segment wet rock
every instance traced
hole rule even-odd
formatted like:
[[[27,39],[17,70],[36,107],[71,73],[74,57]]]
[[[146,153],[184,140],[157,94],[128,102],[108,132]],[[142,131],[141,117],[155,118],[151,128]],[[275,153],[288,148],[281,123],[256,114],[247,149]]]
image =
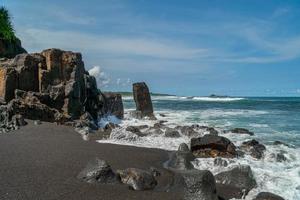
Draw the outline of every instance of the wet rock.
[[[267,192],[262,192],[258,194],[253,200],[283,200],[285,199],[277,195]]]
[[[98,126],[94,120],[94,119],[91,115],[90,113],[86,112],[84,114],[80,116],[80,119],[75,126],[78,128],[82,128],[87,127],[91,129],[92,130],[97,130],[98,128]]]
[[[152,174],[147,171],[141,169],[133,168],[129,168],[124,170],[120,170],[116,173],[118,173],[121,179],[121,182],[128,185],[131,189],[140,191],[145,190],[149,190],[154,189],[157,184],[157,182]]]
[[[255,134],[247,129],[243,128],[236,128],[229,131],[233,132],[231,133],[243,134],[247,134],[251,136],[252,136]]]
[[[181,143],[178,148],[178,151],[183,152],[189,152],[190,150],[187,144],[185,143]]]
[[[242,143],[241,148],[241,149],[245,150],[250,153],[251,156],[257,159],[261,159],[264,155],[264,153],[266,149],[266,147],[262,144],[261,144],[256,140],[253,139],[253,140],[246,141]]]
[[[182,134],[190,137],[193,136],[194,136],[198,133],[194,130],[194,128],[190,126],[177,126],[176,128],[180,130]]]
[[[136,106],[136,111],[139,111],[140,115],[140,117],[148,117],[151,119],[155,119],[155,117],[153,113],[153,107],[149,90],[147,85],[143,82],[138,82],[140,83],[134,83],[133,86],[133,93],[134,99]]]
[[[171,153],[169,161],[167,163],[167,168],[175,170],[189,170],[194,169],[194,167],[191,162],[192,161],[196,158],[195,157],[190,151],[188,147],[185,143],[182,143],[179,147],[177,152],[175,152]]]
[[[192,200],[196,199],[211,200],[218,200],[218,196],[217,194],[215,178],[211,172],[207,170],[191,170],[187,171],[182,171],[181,175],[183,179],[184,191],[184,195],[183,199]]]
[[[167,128],[165,131],[165,137],[177,138],[181,136],[180,135],[178,131],[174,129],[170,128]]]
[[[257,184],[255,180],[251,169],[250,166],[241,165],[236,167],[229,171],[218,173],[215,177],[217,183],[217,187],[218,195],[223,198],[226,199],[230,199],[234,198],[239,199],[248,194],[249,191],[257,186]]]
[[[148,129],[147,132],[148,134],[161,135],[164,133],[161,129],[157,128],[154,128],[152,127]]]
[[[224,157],[235,157],[237,154],[235,145],[228,139],[224,137],[214,135],[210,134],[205,135],[205,136],[197,138],[192,138],[191,141],[191,150],[196,157],[219,157],[217,156]]]
[[[272,152],[271,156],[276,159],[277,162],[283,162],[287,161],[287,159],[283,153],[275,153],[277,154],[273,153]]]
[[[109,164],[105,161],[98,158],[96,158],[96,159],[88,163],[88,165],[81,171],[77,177],[78,178],[86,182],[91,183],[116,183],[118,182],[118,178],[116,174],[114,173]]]
[[[128,126],[126,129],[126,131],[132,132],[133,133],[140,134],[141,132],[139,128],[135,126]]]
[[[104,102],[105,102],[103,107],[102,112],[109,115],[113,115],[120,119],[123,119],[124,115],[124,109],[123,105],[122,98],[121,94],[109,92],[103,92]]]
[[[162,117],[166,117],[166,114],[160,113],[158,114]]]
[[[273,145],[282,145],[290,147],[289,146],[289,145],[281,141],[275,141],[274,140]]]
[[[214,161],[214,166],[228,167],[226,166],[228,166],[228,162],[225,160],[221,158],[215,158]]]
[[[206,130],[211,134],[214,135],[218,135],[218,131],[212,127],[208,127]]]
[[[162,175],[161,174],[160,172],[157,168],[153,167],[150,167],[150,170],[151,172],[154,177],[158,177]]]

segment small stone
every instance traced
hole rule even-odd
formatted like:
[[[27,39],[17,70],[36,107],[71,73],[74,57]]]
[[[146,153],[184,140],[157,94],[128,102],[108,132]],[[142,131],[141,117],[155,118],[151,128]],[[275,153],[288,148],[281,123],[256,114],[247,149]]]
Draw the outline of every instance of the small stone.
[[[35,120],[34,123],[34,125],[41,125],[43,123],[39,120]]]
[[[178,131],[174,129],[168,128],[167,128],[165,132],[165,137],[177,138],[181,136],[180,135]]]

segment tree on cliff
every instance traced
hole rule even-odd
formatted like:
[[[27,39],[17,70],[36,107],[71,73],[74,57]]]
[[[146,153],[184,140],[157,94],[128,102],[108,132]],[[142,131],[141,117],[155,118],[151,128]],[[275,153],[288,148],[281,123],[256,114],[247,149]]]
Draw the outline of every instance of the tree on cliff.
[[[12,58],[19,54],[24,53],[26,53],[26,50],[22,47],[21,42],[15,35],[15,33],[11,20],[11,16],[6,8],[2,6],[1,8],[0,6],[0,58],[4,57],[8,58]]]
[[[14,29],[11,21],[11,17],[8,11],[5,7],[2,6],[0,9],[0,37],[6,40],[13,41],[16,39],[15,32],[14,34]]]

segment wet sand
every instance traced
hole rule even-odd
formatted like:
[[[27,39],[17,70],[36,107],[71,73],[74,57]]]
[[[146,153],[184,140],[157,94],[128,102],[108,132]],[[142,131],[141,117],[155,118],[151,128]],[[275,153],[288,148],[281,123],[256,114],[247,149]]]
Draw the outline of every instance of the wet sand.
[[[58,199],[71,200],[83,199],[81,200],[97,199],[101,200],[128,199],[132,200],[137,199],[141,200],[154,199],[172,200],[181,199],[181,191],[177,189],[171,192],[165,192],[164,187],[174,180],[172,174],[162,168],[162,164],[168,159],[168,152],[157,149],[151,149],[109,144],[100,144],[93,141],[83,141],[80,135],[74,131],[72,127],[58,126],[54,124],[46,123],[36,126],[31,123],[30,124],[16,131],[0,135],[0,199],[3,200],[50,200]],[[132,191],[125,185],[112,185],[90,184],[81,181],[76,178],[79,172],[85,167],[88,162],[97,157],[105,160],[115,169],[124,169],[130,167],[134,167],[144,169],[148,169],[152,166],[157,168],[162,172],[162,176],[158,180],[159,184],[156,190],[152,191]]]

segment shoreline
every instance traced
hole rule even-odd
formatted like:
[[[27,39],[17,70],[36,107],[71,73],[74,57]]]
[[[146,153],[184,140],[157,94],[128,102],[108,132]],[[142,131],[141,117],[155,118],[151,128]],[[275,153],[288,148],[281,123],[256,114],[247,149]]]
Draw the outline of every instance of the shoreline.
[[[0,199],[106,199],[181,199],[181,194],[180,190],[169,192],[163,192],[173,175],[168,173],[163,167],[163,163],[168,160],[168,151],[146,148],[109,144],[100,144],[94,141],[83,141],[79,134],[74,131],[72,127],[62,126],[44,122],[40,125],[34,125],[30,122],[29,124],[16,131],[0,135],[0,155],[1,159],[0,168],[1,184],[0,195]],[[158,187],[154,190],[140,192],[129,190],[127,186],[119,184],[117,185],[110,185],[88,184],[77,179],[76,177],[81,170],[85,167],[87,163],[97,157],[105,160],[115,169],[122,169],[133,167],[144,169],[148,169],[152,167],[159,169],[162,174],[158,181]]]

